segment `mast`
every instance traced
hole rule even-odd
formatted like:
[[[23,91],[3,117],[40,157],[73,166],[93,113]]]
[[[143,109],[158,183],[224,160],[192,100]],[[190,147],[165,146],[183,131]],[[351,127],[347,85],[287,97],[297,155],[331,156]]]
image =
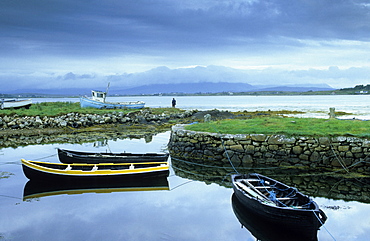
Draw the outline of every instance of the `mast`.
[[[108,91],[110,86],[110,82],[109,81],[106,89],[106,97],[108,95]]]

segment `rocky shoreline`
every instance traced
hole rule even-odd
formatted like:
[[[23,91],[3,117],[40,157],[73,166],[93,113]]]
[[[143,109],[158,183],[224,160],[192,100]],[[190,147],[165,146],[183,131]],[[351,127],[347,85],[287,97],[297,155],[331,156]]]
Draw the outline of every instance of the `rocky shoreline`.
[[[17,115],[5,116],[0,116],[0,136],[32,136],[42,134],[52,135],[64,133],[103,132],[108,129],[117,129],[118,132],[121,127],[136,129],[152,128],[160,129],[169,128],[173,125],[179,123],[189,123],[197,121],[203,121],[205,115],[209,114],[213,120],[240,118],[250,118],[255,115],[264,115],[277,114],[272,112],[267,113],[253,112],[234,113],[226,111],[220,111],[216,109],[207,111],[189,110],[184,110],[178,109],[174,112],[165,110],[161,113],[154,109],[146,108],[142,110],[131,112],[126,114],[121,111],[115,111],[103,114],[94,114],[70,113],[58,116],[46,116],[42,117],[38,116],[21,116]]]
[[[191,117],[195,111],[186,111],[182,113],[178,113],[168,114],[164,113],[157,115],[152,113],[150,109],[143,110],[126,114],[122,112],[115,112],[103,114],[92,114],[70,113],[63,115],[54,117],[44,116],[46,117],[34,116],[28,116],[22,117],[17,115],[0,117],[0,127],[2,130],[9,129],[32,129],[55,128],[59,128],[70,127],[75,128],[88,127],[96,125],[113,124],[162,124],[174,119],[181,119]]]
[[[65,115],[53,117],[31,117],[29,116],[23,117],[15,115],[0,117],[0,147],[12,147],[59,142],[64,143],[66,142],[71,143],[88,142],[113,138],[141,138],[150,139],[155,134],[170,130],[171,126],[178,123],[190,123],[196,121],[202,121],[205,115],[211,113],[214,119],[235,118],[236,116],[232,113],[215,110],[207,111],[202,111],[194,110],[188,111],[180,110],[176,113],[171,113],[165,110],[162,114],[153,114],[159,112],[148,108],[143,110],[132,112],[125,114],[119,111],[103,114],[92,114],[70,113]]]

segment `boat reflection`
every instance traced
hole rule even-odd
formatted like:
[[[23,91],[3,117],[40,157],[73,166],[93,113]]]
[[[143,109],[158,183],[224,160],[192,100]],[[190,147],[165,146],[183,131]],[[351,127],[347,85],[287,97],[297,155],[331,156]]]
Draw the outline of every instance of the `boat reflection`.
[[[298,188],[301,192],[309,196],[316,197],[323,197],[336,200],[355,201],[366,203],[370,203],[370,176],[358,175],[351,173],[340,174],[336,172],[321,173],[319,169],[317,172],[303,168],[285,167],[276,167],[254,166],[252,167],[238,167],[236,168],[239,173],[258,173],[273,178],[290,186]],[[232,167],[225,167],[216,163],[212,166],[202,163],[198,160],[193,162],[178,159],[171,156],[171,165],[177,176],[193,180],[202,181],[206,183],[214,183],[231,188],[231,183],[229,179],[231,173],[236,173]]]
[[[258,240],[265,241],[294,241],[298,240],[303,241],[318,241],[317,234],[318,230],[313,227],[311,228],[297,228],[290,226],[283,225],[278,222],[263,217],[257,213],[243,205],[241,203],[233,193],[232,198],[232,204],[233,210],[240,223]]]
[[[28,201],[32,199],[57,195],[69,195],[89,193],[109,193],[116,192],[149,191],[169,190],[169,184],[167,179],[168,173],[165,175],[143,178],[125,178],[121,180],[101,181],[97,182],[79,181],[68,182],[60,180],[50,181],[50,182],[30,180],[24,185],[23,201]]]

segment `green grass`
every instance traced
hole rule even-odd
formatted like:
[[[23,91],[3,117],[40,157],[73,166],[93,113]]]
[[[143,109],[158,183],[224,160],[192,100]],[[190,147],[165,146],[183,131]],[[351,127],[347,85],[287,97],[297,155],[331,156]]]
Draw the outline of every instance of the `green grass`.
[[[350,120],[327,119],[307,118],[294,118],[272,117],[265,117],[262,118],[226,120],[195,124],[186,127],[187,130],[210,132],[226,134],[282,134],[290,136],[355,136],[365,138],[370,138],[370,121]]]
[[[71,102],[44,102],[32,104],[29,109],[21,108],[23,109],[8,109],[0,110],[0,116],[11,116],[15,115],[22,116],[41,116],[39,117],[48,116],[56,116],[63,115],[74,112],[74,113],[89,114],[101,114],[115,112],[120,112],[127,113],[131,112],[138,111],[137,109],[105,109],[85,108],[81,108],[79,102],[75,103]],[[167,113],[169,114],[173,113],[184,112],[182,110],[175,108],[151,108],[152,113],[155,114]],[[148,109],[147,107],[143,109]]]

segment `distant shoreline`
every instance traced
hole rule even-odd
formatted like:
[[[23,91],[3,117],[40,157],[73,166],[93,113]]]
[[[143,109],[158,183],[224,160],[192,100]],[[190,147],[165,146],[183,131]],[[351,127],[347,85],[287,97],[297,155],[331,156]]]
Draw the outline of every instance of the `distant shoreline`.
[[[203,82],[201,83],[164,84],[156,84],[145,86],[140,86],[133,89],[117,89],[109,92],[110,97],[146,96],[228,96],[232,95],[239,96],[281,96],[312,95],[370,95],[370,85],[357,85],[352,88],[344,88],[340,89],[326,88],[311,86],[270,86],[258,87],[250,88],[253,87],[245,83],[230,83],[220,82],[216,83],[210,82]],[[92,90],[83,88],[82,89],[70,88],[68,89],[51,89],[43,92],[36,89],[20,90],[16,91],[19,93],[0,93],[0,98],[77,98],[84,95],[89,95]]]
[[[301,96],[330,95],[370,95],[370,93],[327,93],[305,92],[292,92],[286,93],[288,92],[280,93],[252,93],[249,92],[245,93],[234,93],[230,94],[222,93],[213,93],[197,94],[193,93],[189,94],[181,93],[156,94],[129,95],[111,95],[108,97],[132,97],[149,96],[147,97],[154,96]],[[79,96],[73,95],[56,95],[34,94],[29,94],[0,94],[0,98],[30,98],[79,98]]]

